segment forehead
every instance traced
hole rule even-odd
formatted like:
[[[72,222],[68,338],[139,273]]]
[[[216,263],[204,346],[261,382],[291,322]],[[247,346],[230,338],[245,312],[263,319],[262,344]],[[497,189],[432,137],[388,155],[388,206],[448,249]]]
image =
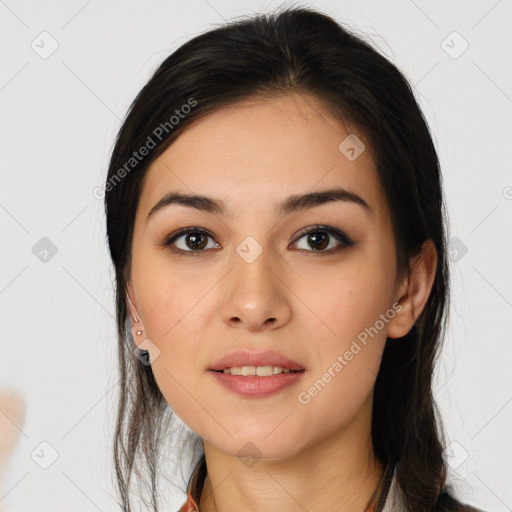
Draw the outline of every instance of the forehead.
[[[145,215],[159,199],[170,190],[186,193],[199,193],[215,197],[227,203],[231,210],[248,208],[248,201],[275,205],[285,196],[337,187],[342,187],[363,197],[378,214],[385,206],[368,142],[361,131],[336,120],[325,103],[313,96],[293,93],[272,98],[257,97],[224,107],[193,123],[153,163],[147,172],[139,206]],[[367,147],[354,159],[347,158],[346,147],[352,145],[355,137]]]

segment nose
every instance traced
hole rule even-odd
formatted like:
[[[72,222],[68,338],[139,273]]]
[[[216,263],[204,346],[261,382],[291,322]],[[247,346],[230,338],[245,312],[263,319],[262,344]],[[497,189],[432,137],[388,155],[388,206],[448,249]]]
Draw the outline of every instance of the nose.
[[[233,266],[224,283],[226,290],[222,308],[222,317],[229,326],[254,332],[280,328],[288,323],[291,317],[291,309],[289,301],[290,292],[283,279],[283,273],[270,259],[269,251],[264,251],[253,261],[249,262],[235,252]]]

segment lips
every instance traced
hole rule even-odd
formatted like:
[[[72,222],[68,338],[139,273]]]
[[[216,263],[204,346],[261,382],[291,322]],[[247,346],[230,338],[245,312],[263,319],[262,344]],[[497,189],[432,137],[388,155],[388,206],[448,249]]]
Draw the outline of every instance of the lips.
[[[226,368],[248,366],[277,366],[297,371],[304,370],[304,367],[299,363],[275,351],[256,352],[242,351],[236,351],[226,355],[210,366],[209,370],[218,371],[222,371]]]

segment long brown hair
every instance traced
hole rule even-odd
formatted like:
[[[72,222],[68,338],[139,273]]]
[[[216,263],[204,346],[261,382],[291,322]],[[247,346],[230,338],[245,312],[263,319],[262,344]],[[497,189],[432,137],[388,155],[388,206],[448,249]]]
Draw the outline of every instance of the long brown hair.
[[[416,101],[412,87],[402,73],[369,43],[328,16],[310,8],[294,7],[232,21],[191,39],[166,58],[134,100],[119,131],[111,157],[105,189],[105,203],[108,241],[116,278],[116,308],[121,389],[114,444],[116,474],[123,510],[131,511],[129,492],[132,473],[143,479],[145,474],[150,480],[151,502],[154,512],[158,510],[157,488],[158,456],[173,416],[155,381],[151,367],[133,356],[134,343],[127,325],[126,280],[130,270],[131,246],[136,211],[144,177],[150,165],[191,123],[231,103],[257,94],[269,97],[289,92],[314,94],[329,106],[333,115],[356,126],[367,135],[376,164],[379,180],[389,204],[396,241],[398,274],[402,276],[409,272],[408,262],[430,238],[437,249],[438,261],[432,290],[425,308],[410,332],[401,339],[387,340],[374,392],[372,438],[375,454],[383,465],[397,463],[397,480],[405,494],[407,511],[432,511],[445,480],[446,468],[443,456],[442,430],[432,393],[432,374],[444,333],[449,299],[445,209],[438,158],[426,121]],[[148,154],[134,165],[127,166],[133,152],[144,145],[151,148]],[[173,122],[169,121],[177,110],[181,113]]]

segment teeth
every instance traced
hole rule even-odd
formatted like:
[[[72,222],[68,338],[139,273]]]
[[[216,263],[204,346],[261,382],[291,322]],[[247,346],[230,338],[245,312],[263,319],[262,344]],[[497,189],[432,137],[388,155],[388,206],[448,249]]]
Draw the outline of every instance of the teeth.
[[[255,375],[260,376],[269,376],[284,373],[295,372],[288,368],[284,368],[277,366],[245,366],[241,367],[237,367],[227,368],[223,370],[223,373],[226,373],[234,375],[245,376]]]

